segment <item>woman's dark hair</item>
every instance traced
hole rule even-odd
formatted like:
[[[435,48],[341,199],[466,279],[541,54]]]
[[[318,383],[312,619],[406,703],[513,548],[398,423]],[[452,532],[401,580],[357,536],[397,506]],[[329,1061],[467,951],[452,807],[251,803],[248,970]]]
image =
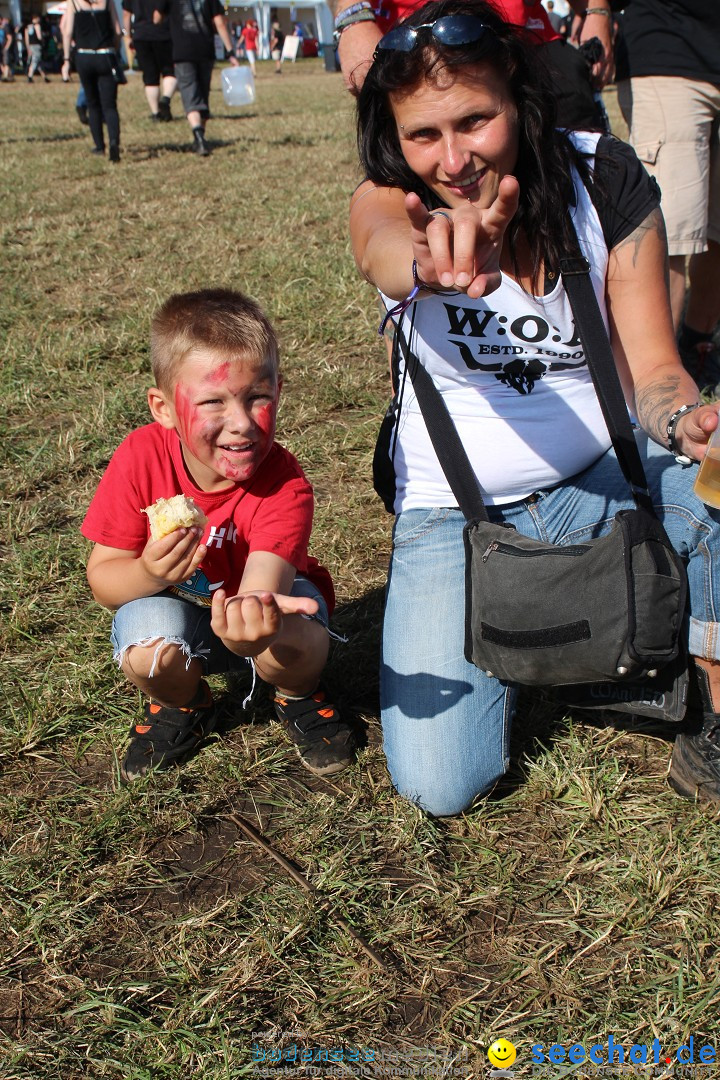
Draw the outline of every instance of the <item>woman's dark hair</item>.
[[[514,270],[518,271],[516,254],[518,234],[523,231],[532,252],[532,289],[536,293],[541,267],[557,268],[560,259],[578,250],[567,209],[577,201],[570,166],[575,166],[583,180],[588,180],[588,167],[565,133],[556,128],[556,108],[549,74],[539,53],[541,49],[522,28],[507,24],[485,0],[432,0],[405,19],[403,25],[416,26],[449,15],[474,15],[489,28],[478,42],[450,47],[442,45],[426,30],[420,31],[420,44],[411,52],[378,50],[359,95],[357,110],[357,130],[359,153],[367,177],[377,183],[417,193],[427,207],[436,208],[444,204],[412,171],[402,155],[389,95],[409,91],[442,70],[461,70],[468,65],[489,64],[506,80],[518,114],[518,157],[514,173],[520,185],[520,205],[507,231]]]

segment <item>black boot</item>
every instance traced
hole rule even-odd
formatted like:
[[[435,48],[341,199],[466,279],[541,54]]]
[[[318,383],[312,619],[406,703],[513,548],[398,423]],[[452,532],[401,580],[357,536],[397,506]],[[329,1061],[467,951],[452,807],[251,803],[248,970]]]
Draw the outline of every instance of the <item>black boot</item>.
[[[196,153],[200,156],[210,156],[211,150],[205,138],[205,134],[204,130],[200,125],[192,130],[193,131],[195,142],[194,146]]]
[[[109,147],[109,158],[110,162],[115,163],[120,163],[120,149],[118,144],[111,143]]]
[[[676,737],[668,775],[668,783],[678,793],[697,802],[720,802],[720,714],[713,710],[712,696],[707,672],[695,664],[691,667],[691,693],[687,713],[682,732]]]
[[[87,107],[86,105],[76,106],[76,111],[80,122],[84,125],[88,125],[89,121]]]
[[[159,99],[158,113],[159,119],[164,122],[169,122],[172,120],[172,116],[170,108],[170,98],[164,95]]]

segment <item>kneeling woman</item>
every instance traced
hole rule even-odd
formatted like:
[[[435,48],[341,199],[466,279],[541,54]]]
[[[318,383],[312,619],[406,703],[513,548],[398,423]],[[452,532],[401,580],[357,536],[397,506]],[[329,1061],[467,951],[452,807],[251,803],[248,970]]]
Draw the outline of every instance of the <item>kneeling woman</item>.
[[[637,438],[656,509],[674,546],[687,561],[690,597],[689,642],[698,694],[673,753],[669,782],[683,795],[720,802],[720,580],[711,570],[720,539],[720,519],[691,492],[696,469],[681,466],[669,449],[699,462],[718,423],[717,405],[700,405],[697,388],[678,359],[665,282],[666,244],[658,191],[628,146],[612,138],[556,130],[552,97],[535,48],[481,0],[428,3],[382,38],[358,101],[359,147],[367,178],[352,197],[351,230],[356,261],[363,275],[374,284],[443,396],[476,474],[491,520],[510,523],[526,536],[571,545],[605,533],[617,511],[633,504],[606,429],[558,270],[561,258],[575,254],[574,224],[609,331],[619,376],[641,428]],[[509,729],[515,706],[516,688],[484,675],[464,659],[464,520],[433,451],[411,384],[400,367],[400,410],[393,451],[396,486],[393,550],[384,621],[381,696],[385,750],[396,789],[434,815],[455,815],[492,787],[507,768]]]

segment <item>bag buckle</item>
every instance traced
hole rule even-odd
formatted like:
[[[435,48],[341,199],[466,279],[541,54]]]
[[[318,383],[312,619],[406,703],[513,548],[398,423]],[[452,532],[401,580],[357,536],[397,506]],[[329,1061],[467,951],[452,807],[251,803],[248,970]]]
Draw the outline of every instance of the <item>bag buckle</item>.
[[[575,275],[588,274],[590,271],[590,264],[588,259],[583,256],[563,258],[559,262],[560,270],[562,277]]]

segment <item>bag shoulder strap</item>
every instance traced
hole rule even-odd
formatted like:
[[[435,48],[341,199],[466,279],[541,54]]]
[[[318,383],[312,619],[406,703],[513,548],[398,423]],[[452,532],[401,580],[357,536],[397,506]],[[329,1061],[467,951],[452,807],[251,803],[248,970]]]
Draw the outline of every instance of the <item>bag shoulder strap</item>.
[[[427,371],[405,341],[402,331],[402,318],[396,326],[395,334],[405,362],[405,370],[409,372],[415,393],[432,443],[441,466],[459,506],[467,520],[489,520],[476,477],[444,400]]]
[[[636,503],[654,515],[654,511],[641,458],[639,453],[612,351],[590,276],[590,263],[583,255],[560,260],[560,271],[586,357],[592,380],[619,464]]]

